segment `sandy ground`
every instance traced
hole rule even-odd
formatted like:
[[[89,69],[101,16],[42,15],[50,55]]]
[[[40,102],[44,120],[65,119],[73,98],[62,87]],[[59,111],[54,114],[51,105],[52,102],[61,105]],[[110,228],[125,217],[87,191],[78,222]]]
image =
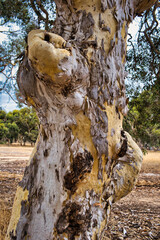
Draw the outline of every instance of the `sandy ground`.
[[[127,196],[118,202],[114,204],[108,229],[106,229],[104,240],[106,239],[118,240],[122,239],[131,240],[150,240],[155,239],[160,240],[160,152],[149,152],[144,158],[142,169],[136,186],[134,190]],[[14,147],[0,146],[0,240],[3,240],[5,235],[7,226],[9,221],[14,197],[18,182],[20,181],[24,170],[27,163],[30,155],[32,151],[32,147]]]

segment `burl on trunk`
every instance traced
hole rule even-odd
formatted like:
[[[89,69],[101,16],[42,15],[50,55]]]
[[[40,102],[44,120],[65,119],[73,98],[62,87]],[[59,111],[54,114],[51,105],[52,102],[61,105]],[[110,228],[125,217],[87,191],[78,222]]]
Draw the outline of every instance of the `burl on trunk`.
[[[126,40],[128,26],[135,16],[151,6],[155,1],[141,0],[56,0],[57,14],[54,27],[51,32],[40,30],[32,30],[28,36],[28,45],[24,59],[19,68],[17,79],[22,96],[36,109],[41,125],[39,136],[29,164],[26,168],[23,179],[20,183],[16,195],[11,218],[6,238],[19,240],[28,239],[34,240],[71,239],[84,240],[103,239],[103,231],[108,221],[112,204],[129,193],[134,185],[141,166],[142,158],[142,152],[128,133],[122,129],[123,115],[127,114],[127,100],[125,94],[125,85],[124,81],[126,73],[124,69],[126,49]]]

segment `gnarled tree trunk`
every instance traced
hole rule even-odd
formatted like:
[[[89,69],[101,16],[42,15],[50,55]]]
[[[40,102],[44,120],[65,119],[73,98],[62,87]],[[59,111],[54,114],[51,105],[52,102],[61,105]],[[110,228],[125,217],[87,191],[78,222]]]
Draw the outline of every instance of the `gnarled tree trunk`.
[[[18,84],[23,97],[36,109],[41,123],[41,127],[36,146],[29,165],[25,171],[23,179],[19,185],[14,203],[12,215],[6,239],[15,239],[19,240],[26,239],[38,240],[65,239],[103,239],[103,228],[107,223],[112,203],[128,194],[132,189],[135,183],[137,175],[140,170],[142,159],[142,153],[129,134],[123,131],[122,126],[123,115],[127,114],[127,100],[125,94],[125,85],[124,80],[126,74],[124,70],[126,47],[126,41],[128,25],[133,19],[135,15],[140,13],[152,5],[155,1],[137,0],[128,0],[124,1],[116,0],[56,0],[57,10],[57,16],[52,33],[40,30],[30,31],[28,38],[28,46],[25,56],[18,73]]]

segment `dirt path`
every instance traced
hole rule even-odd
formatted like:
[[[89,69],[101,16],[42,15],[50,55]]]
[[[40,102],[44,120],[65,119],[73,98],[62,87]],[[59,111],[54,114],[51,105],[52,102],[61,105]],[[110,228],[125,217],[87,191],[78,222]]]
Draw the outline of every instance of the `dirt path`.
[[[105,233],[104,240],[106,239],[118,240],[122,239],[131,240],[160,240],[160,152],[149,152],[149,154],[145,156],[141,173],[135,189],[127,196],[116,203],[113,207],[109,226]],[[0,146],[0,240],[4,240],[5,235],[7,226],[9,221],[14,197],[18,182],[20,181],[24,170],[27,163],[30,155],[32,151],[32,147],[8,147]]]

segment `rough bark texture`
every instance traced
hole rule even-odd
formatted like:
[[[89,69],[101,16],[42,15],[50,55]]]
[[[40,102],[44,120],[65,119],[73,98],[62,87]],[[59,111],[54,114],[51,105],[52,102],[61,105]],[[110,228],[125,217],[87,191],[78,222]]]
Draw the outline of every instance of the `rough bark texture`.
[[[38,240],[65,239],[103,239],[103,230],[108,220],[112,203],[128,194],[132,189],[135,183],[137,175],[140,170],[142,159],[142,153],[129,134],[123,131],[122,126],[123,115],[127,114],[127,100],[125,94],[125,85],[124,81],[126,74],[124,70],[127,31],[129,22],[133,20],[135,14],[140,13],[141,9],[137,6],[138,2],[130,0],[123,1],[115,0],[56,0],[57,16],[52,33],[40,30],[35,30],[29,33],[28,40],[28,46],[25,57],[19,69],[17,79],[20,90],[23,96],[37,111],[41,124],[39,137],[29,165],[26,169],[16,195],[11,219],[6,239],[15,239],[19,240],[26,239]],[[140,3],[145,7],[145,0]]]

